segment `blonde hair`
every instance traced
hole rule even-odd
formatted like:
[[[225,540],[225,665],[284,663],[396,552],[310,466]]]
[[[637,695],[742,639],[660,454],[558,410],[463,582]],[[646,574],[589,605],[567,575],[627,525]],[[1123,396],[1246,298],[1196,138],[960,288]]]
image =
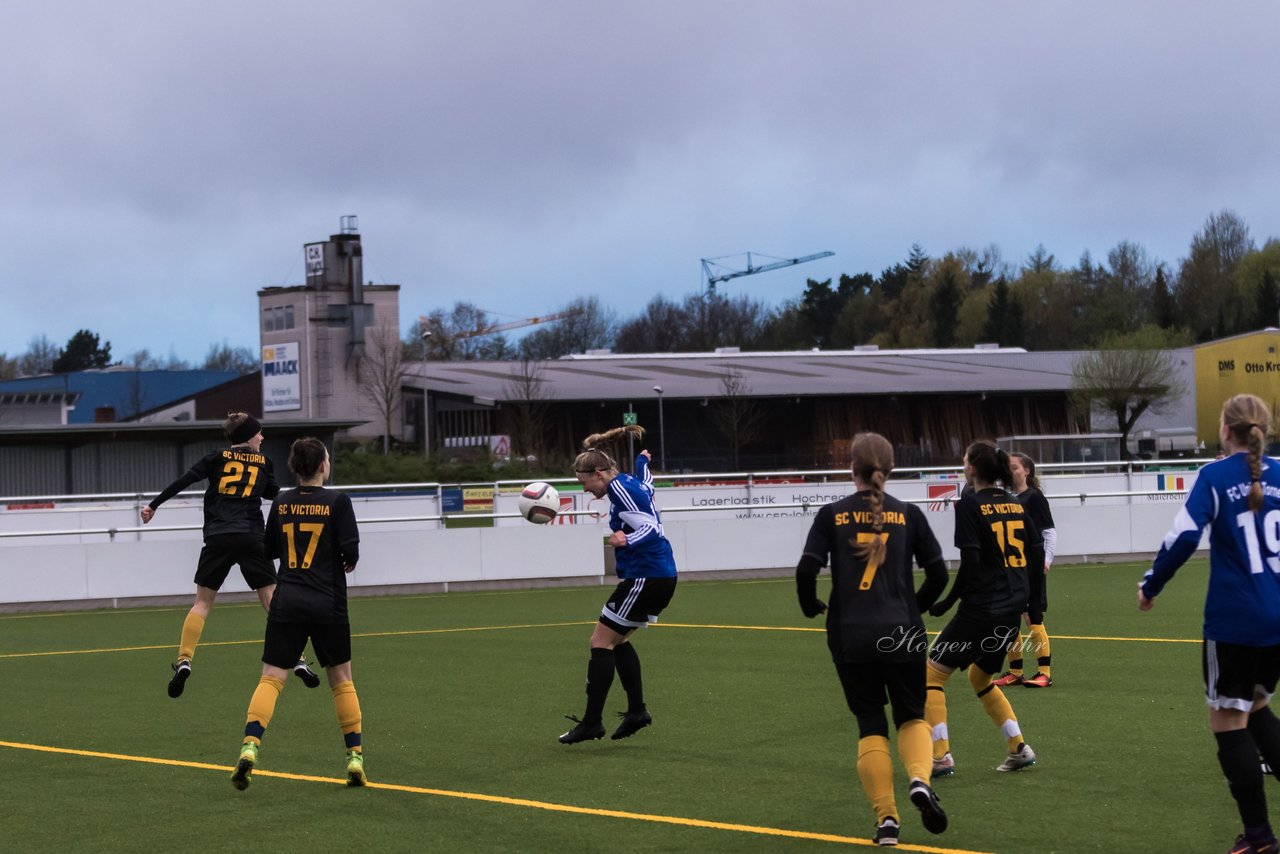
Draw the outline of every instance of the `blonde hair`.
[[[1227,428],[1233,441],[1247,450],[1251,482],[1248,498],[1249,509],[1255,513],[1262,508],[1263,494],[1261,482],[1262,453],[1266,435],[1270,432],[1271,413],[1263,399],[1251,394],[1239,394],[1227,400],[1222,408],[1222,422]]]
[[[894,466],[893,447],[884,436],[873,432],[864,432],[856,435],[852,441],[851,450],[852,459],[851,468],[853,475],[870,486],[869,500],[874,528],[877,535],[869,540],[854,544],[854,553],[863,561],[879,563],[883,560],[887,549],[885,537],[881,536],[884,522],[884,511],[883,504],[885,479]]]
[[[643,427],[636,425],[626,425],[605,432],[591,435],[584,439],[582,445],[584,450],[575,457],[573,467],[575,472],[587,473],[597,471],[616,471],[618,467],[614,459],[602,446],[628,434],[641,438],[645,432]]]

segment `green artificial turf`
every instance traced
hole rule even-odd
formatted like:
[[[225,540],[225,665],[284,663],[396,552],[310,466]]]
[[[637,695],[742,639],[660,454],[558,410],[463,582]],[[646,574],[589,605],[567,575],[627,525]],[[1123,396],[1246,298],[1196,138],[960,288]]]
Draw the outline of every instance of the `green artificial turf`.
[[[103,757],[0,746],[6,815],[0,849],[20,851],[230,850],[303,851],[793,852],[845,849],[851,842],[770,835],[769,829],[867,840],[875,822],[855,775],[857,731],[835,679],[819,624],[800,616],[790,578],[751,581],[683,581],[661,624],[636,638],[654,725],[630,739],[561,746],[555,738],[581,710],[589,636],[605,587],[352,599],[354,673],[363,713],[369,781],[405,788],[346,790],[341,780],[344,751],[328,690],[289,680],[263,743],[259,769],[327,779],[301,780],[256,775],[248,792],[237,792],[227,782],[258,673],[264,615],[258,605],[220,604],[210,616],[184,696],[170,701],[164,690],[185,608],[0,616],[0,742],[113,754]],[[903,850],[916,846],[986,852],[1197,851],[1225,849],[1238,831],[1237,816],[1216,761],[1203,703],[1198,641],[1207,566],[1200,560],[1186,567],[1148,614],[1135,609],[1136,565],[1061,566],[1050,577],[1053,689],[1005,689],[1040,763],[1016,775],[995,773],[1006,746],[960,673],[948,684],[951,742],[959,771],[935,785],[952,825],[943,836],[926,834],[905,796],[905,776],[897,767]],[[129,761],[126,756],[216,765],[216,769]],[[560,811],[555,806],[623,812],[669,820]],[[615,683],[608,710],[624,709],[622,686]],[[529,804],[473,799],[472,795],[527,800]]]

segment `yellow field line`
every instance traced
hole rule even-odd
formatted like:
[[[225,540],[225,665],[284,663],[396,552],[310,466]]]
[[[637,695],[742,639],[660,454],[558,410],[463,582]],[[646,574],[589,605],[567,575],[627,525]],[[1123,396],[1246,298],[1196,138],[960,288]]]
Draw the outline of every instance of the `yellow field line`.
[[[460,633],[595,625],[593,621],[568,621],[550,623],[448,628],[359,633],[353,633],[352,638],[369,638]],[[667,629],[673,628],[694,629],[812,633],[821,633],[826,630],[819,626],[801,627],[710,624],[657,623],[653,627]],[[101,648],[0,654],[0,660],[39,657],[162,650],[171,648],[172,644]],[[1136,637],[1051,635],[1053,640],[1067,640],[1193,644],[1200,643],[1202,639],[1180,639]],[[202,642],[201,647],[261,644],[261,639]],[[934,636],[938,632],[928,632]]]
[[[829,834],[690,818],[567,805],[527,799],[406,785],[370,782],[367,788],[453,798],[572,814],[594,816],[759,835],[863,846],[876,846],[873,840]],[[233,767],[205,763],[0,741],[0,747],[38,752],[225,772],[233,771]],[[335,784],[346,784],[344,779],[259,770],[254,770],[254,777],[269,777],[296,781]],[[899,850],[925,852],[929,854],[983,854],[970,850],[906,844],[898,846]]]

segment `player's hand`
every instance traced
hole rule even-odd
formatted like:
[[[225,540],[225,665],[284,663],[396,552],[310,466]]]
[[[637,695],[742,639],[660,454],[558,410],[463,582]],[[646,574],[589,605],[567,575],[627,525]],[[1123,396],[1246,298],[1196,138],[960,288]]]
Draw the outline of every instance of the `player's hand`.
[[[954,603],[954,599],[950,598],[946,598],[936,603],[929,609],[929,613],[935,617],[940,617],[949,611]]]
[[[612,546],[616,548],[626,547],[627,543],[627,538],[625,533],[621,531],[616,531],[611,534],[608,542]]]
[[[356,567],[356,563],[354,563],[344,565],[344,570],[346,573],[350,573],[354,571]]]
[[[827,607],[821,600],[816,598],[811,599],[801,600],[800,605],[803,614],[808,618],[813,618],[825,612]]]
[[[1037,609],[1033,610],[1029,609],[1026,613],[1028,625],[1042,625],[1044,619],[1043,612]]]
[[[652,461],[652,456],[650,452],[646,449],[642,449],[639,453],[639,455],[644,456],[648,460]]]
[[[140,515],[143,525],[149,523],[154,516],[155,512],[154,508],[148,506],[141,508]]]
[[[1044,568],[1045,575],[1049,575],[1051,567],[1051,563],[1046,561]]]
[[[1138,608],[1142,611],[1150,611],[1154,605],[1154,600],[1146,596],[1142,588],[1142,582],[1138,582]]]

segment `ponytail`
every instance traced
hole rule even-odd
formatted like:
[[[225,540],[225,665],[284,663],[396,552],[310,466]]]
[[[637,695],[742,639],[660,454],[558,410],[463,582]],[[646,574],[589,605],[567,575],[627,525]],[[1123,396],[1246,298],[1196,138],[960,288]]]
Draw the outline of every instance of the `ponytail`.
[[[851,469],[854,475],[868,484],[869,492],[868,500],[870,505],[873,529],[877,534],[870,539],[854,543],[854,552],[857,557],[869,563],[881,563],[887,550],[886,537],[882,535],[884,520],[884,488],[887,475],[894,467],[893,447],[886,438],[877,433],[865,432],[856,435],[851,445],[852,457]]]

